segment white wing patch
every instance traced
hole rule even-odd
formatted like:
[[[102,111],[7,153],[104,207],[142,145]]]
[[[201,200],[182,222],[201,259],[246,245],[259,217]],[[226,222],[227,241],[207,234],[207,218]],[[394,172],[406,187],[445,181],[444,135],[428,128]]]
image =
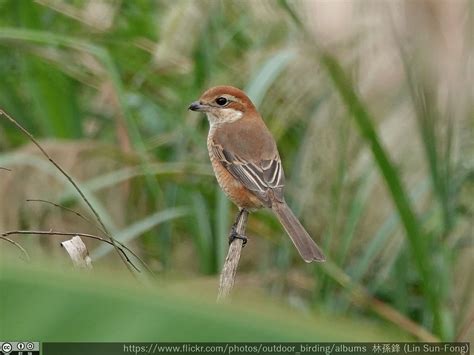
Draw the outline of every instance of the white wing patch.
[[[266,195],[269,190],[281,190],[284,185],[284,174],[279,156],[277,155],[272,159],[260,161],[258,164],[253,162],[248,162],[240,158],[240,157],[225,150],[219,145],[213,144],[212,148],[216,157],[220,160],[224,167],[247,188],[262,195]]]

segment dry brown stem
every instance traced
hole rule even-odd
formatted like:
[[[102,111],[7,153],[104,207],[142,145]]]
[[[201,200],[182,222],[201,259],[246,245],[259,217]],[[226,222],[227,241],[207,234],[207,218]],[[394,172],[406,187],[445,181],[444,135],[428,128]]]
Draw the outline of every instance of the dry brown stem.
[[[228,297],[233,287],[235,281],[236,273],[243,245],[243,240],[239,239],[234,239],[230,245],[228,252],[221,274],[217,302],[223,302]],[[246,225],[248,216],[248,211],[242,210],[236,221],[235,232],[241,236],[245,236]]]

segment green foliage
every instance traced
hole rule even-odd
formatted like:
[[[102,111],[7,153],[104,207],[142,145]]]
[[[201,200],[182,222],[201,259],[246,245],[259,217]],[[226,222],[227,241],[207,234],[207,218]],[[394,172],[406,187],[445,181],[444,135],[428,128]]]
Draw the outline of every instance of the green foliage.
[[[411,10],[426,21],[413,20],[409,15],[398,25],[397,11],[378,8],[369,1],[354,4],[356,20],[349,24],[337,11],[332,13],[335,27],[328,26],[325,15],[332,5],[309,1],[146,1],[96,2],[40,2],[1,0],[0,7],[0,105],[43,142],[54,141],[48,151],[78,179],[81,188],[115,237],[131,245],[159,276],[178,279],[216,277],[226,256],[228,232],[236,211],[216,185],[208,161],[205,140],[208,126],[204,118],[185,110],[209,85],[230,84],[247,90],[277,140],[287,178],[286,199],[330,259],[326,265],[306,265],[300,261],[275,219],[264,211],[250,215],[248,230],[250,240],[242,256],[240,290],[258,284],[268,297],[280,298],[307,313],[366,318],[395,324],[414,334],[420,334],[397,315],[445,340],[454,340],[472,314],[473,282],[461,276],[471,270],[472,227],[474,179],[472,124],[473,110],[468,68],[473,49],[466,33],[473,20],[464,1],[457,2],[458,12],[467,14],[456,22],[447,11],[433,12],[421,5]],[[212,304],[195,313],[198,304],[186,297],[179,301],[168,295],[143,292],[128,296],[129,286],[118,287],[117,296],[87,279],[68,281],[63,274],[50,276],[42,271],[16,269],[8,266],[2,280],[13,290],[7,300],[12,307],[26,303],[20,292],[37,286],[39,303],[29,308],[35,320],[58,304],[49,328],[28,327],[28,334],[47,337],[51,330],[63,330],[55,340],[76,339],[116,340],[115,335],[133,340],[155,340],[153,329],[162,329],[163,340],[190,340],[164,327],[165,322],[191,314],[194,321],[213,325],[191,340],[210,340],[213,331],[225,338],[232,327],[233,340],[298,339],[300,327],[290,334],[257,317],[230,325],[231,311],[220,316]],[[96,229],[52,208],[32,209],[22,201],[26,198],[45,198],[78,210],[90,217],[74,192],[50,164],[25,146],[28,140],[4,120],[0,120],[0,167],[12,168],[13,172],[0,171],[0,230],[28,228],[59,229],[96,233]],[[79,321],[68,330],[63,325],[68,314],[59,311],[71,307],[74,314],[83,317],[85,310],[136,309],[146,320],[126,336],[111,327],[132,314],[118,312],[102,319],[103,338],[95,339]],[[335,324],[318,320],[312,340],[348,339],[360,328],[344,319]],[[121,270],[108,245],[90,245],[94,265]],[[35,238],[23,240],[29,252],[42,248]],[[398,314],[380,312],[371,296]],[[461,45],[459,52],[444,49],[445,41]],[[435,27],[443,23],[457,24],[457,32]],[[12,246],[0,240],[0,251],[10,253]],[[149,317],[156,312],[167,315],[161,320]],[[5,335],[17,335],[20,329],[11,328]]]
[[[62,273],[39,266],[33,267],[17,266],[3,261],[1,266],[0,283],[8,292],[2,295],[0,335],[3,339],[40,339],[46,341],[185,341],[336,341],[402,340],[407,338],[392,329],[388,331],[377,330],[374,325],[368,324],[364,327],[357,326],[358,321],[343,318],[334,320],[324,316],[302,317],[279,304],[270,304],[259,297],[232,306],[216,305],[213,299],[202,297],[208,293],[202,285],[182,285],[194,294],[180,292],[162,281],[157,288],[138,287],[137,281],[122,282],[107,279],[107,275],[81,275],[77,273]]]

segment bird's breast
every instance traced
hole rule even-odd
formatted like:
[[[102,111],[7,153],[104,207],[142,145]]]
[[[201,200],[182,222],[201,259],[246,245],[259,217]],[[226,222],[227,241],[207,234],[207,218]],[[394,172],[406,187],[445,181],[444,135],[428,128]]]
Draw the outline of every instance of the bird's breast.
[[[218,182],[221,188],[231,201],[241,208],[254,209],[263,207],[262,202],[250,191],[241,183],[230,174],[213,152],[212,145],[212,139],[213,131],[211,130],[208,137],[207,144],[211,163]]]

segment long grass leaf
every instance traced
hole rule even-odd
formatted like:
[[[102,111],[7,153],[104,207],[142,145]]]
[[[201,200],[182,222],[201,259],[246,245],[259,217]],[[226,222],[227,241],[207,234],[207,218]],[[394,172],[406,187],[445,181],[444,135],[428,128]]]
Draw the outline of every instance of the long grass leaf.
[[[428,300],[434,320],[434,328],[437,334],[442,335],[441,322],[441,306],[439,296],[435,287],[436,276],[432,274],[431,261],[426,248],[426,240],[427,236],[422,233],[419,223],[409,200],[398,173],[381,143],[373,124],[373,120],[362,102],[356,93],[351,83],[338,61],[328,53],[321,53],[320,61],[339,93],[347,109],[355,121],[362,136],[369,145],[378,167],[385,180],[393,201],[401,218],[417,269],[422,279],[424,294]]]
[[[195,217],[196,219],[195,224],[197,228],[194,232],[194,239],[196,243],[201,268],[204,273],[209,274],[215,270],[215,265],[212,253],[213,234],[211,226],[209,209],[203,196],[198,192],[194,194],[192,199],[193,203]]]
[[[389,215],[389,216],[381,226],[371,238],[369,243],[355,265],[352,266],[348,272],[352,277],[355,282],[359,281],[367,272],[373,260],[377,254],[383,251],[387,242],[389,237],[393,234],[400,222],[399,215],[396,211]],[[412,200],[417,200],[426,194],[429,190],[429,185],[426,180],[423,180],[411,191],[410,196]]]
[[[262,101],[266,93],[271,85],[290,62],[295,56],[294,51],[286,49],[272,56],[261,66],[256,74],[252,76],[253,80],[248,84],[245,91],[252,100],[253,103],[258,107]]]
[[[183,217],[189,213],[188,208],[179,207],[171,208],[157,212],[138,221],[130,225],[114,234],[115,239],[123,243],[129,242],[139,237],[147,231],[160,224],[174,219]],[[108,245],[100,245],[98,248],[91,252],[91,257],[96,260],[108,254],[108,253],[114,249]]]
[[[116,66],[112,58],[106,48],[100,47],[78,38],[60,35],[50,32],[26,29],[8,28],[0,28],[0,40],[9,40],[26,41],[36,43],[58,46],[62,46],[89,53],[95,56],[104,66],[115,89],[121,110],[127,125],[127,130],[131,137],[134,146],[140,154],[141,159],[145,160],[147,150],[145,143],[140,134],[137,124],[130,113],[127,107],[124,86]],[[148,171],[147,165],[147,161],[143,160],[143,167],[147,183],[154,200],[158,202],[159,188],[157,183]]]

